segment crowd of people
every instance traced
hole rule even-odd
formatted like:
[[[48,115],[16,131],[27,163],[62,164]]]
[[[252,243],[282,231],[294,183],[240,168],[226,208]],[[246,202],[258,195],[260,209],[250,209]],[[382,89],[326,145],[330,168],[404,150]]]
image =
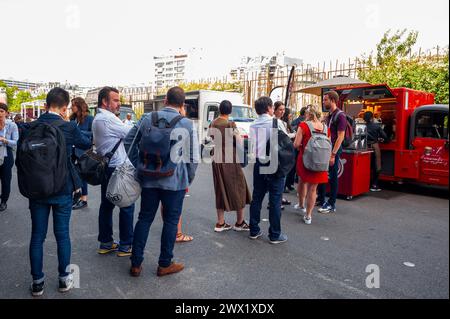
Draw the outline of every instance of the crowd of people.
[[[68,271],[71,255],[71,242],[69,234],[71,211],[82,209],[88,206],[88,183],[80,178],[77,163],[86,151],[94,147],[99,156],[111,155],[101,186],[101,199],[98,221],[98,253],[104,255],[112,253],[131,259],[130,276],[139,277],[143,269],[144,253],[150,229],[160,206],[163,224],[157,276],[166,276],[184,270],[184,264],[172,261],[175,242],[189,242],[194,238],[181,232],[183,203],[189,188],[193,183],[200,158],[198,140],[194,123],[185,116],[185,92],[177,86],[167,92],[164,109],[144,115],[137,124],[131,123],[131,115],[124,123],[116,115],[120,108],[120,93],[116,88],[106,87],[98,93],[98,110],[95,117],[91,116],[86,102],[81,98],[70,100],[68,92],[60,88],[51,89],[46,98],[46,112],[33,123],[16,123],[7,119],[8,109],[7,104],[0,104],[0,147],[1,211],[7,210],[14,157],[13,149],[40,146],[38,136],[29,147],[27,139],[41,125],[54,126],[64,137],[65,157],[63,186],[44,198],[29,195],[32,229],[29,253],[32,279],[31,290],[32,296],[40,296],[44,293],[43,247],[47,232],[50,211],[53,213],[54,232],[58,248],[59,292],[69,291],[74,285],[72,274]],[[335,213],[338,190],[338,165],[347,122],[346,114],[338,108],[339,95],[332,90],[324,94],[323,103],[330,115],[324,118],[320,107],[312,105],[302,108],[299,118],[293,119],[293,114],[280,102],[275,103],[268,97],[259,98],[254,105],[258,117],[250,126],[250,146],[256,161],[253,168],[253,192],[248,186],[243,169],[247,164],[239,155],[247,148],[230,116],[234,105],[228,101],[222,101],[219,108],[220,114],[210,125],[209,133],[215,145],[212,166],[212,170],[217,218],[214,231],[219,233],[230,230],[249,232],[249,239],[256,240],[264,235],[260,225],[263,200],[268,192],[270,225],[268,236],[270,244],[281,244],[288,240],[281,227],[281,212],[290,202],[283,198],[283,194],[293,190],[297,180],[298,203],[294,207],[302,212],[304,224],[311,225],[314,207],[318,206],[318,212],[324,214]],[[125,163],[132,164],[135,169],[135,177],[141,188],[141,204],[137,222],[135,223],[135,203],[119,209],[119,241],[114,240],[113,225],[113,211],[116,207],[109,198],[108,189],[112,174]],[[267,146],[273,134],[281,132],[288,136],[295,151],[294,164],[285,175],[263,173],[271,158]],[[304,157],[306,152],[311,152],[309,145],[319,136],[330,144],[325,168],[312,170],[305,166]],[[29,177],[23,168],[18,173],[19,187],[24,195],[24,183]],[[226,224],[225,217],[226,212],[237,212],[235,225]],[[376,144],[383,135],[373,127],[371,144]],[[373,165],[375,182],[380,168],[378,161]],[[178,140],[186,141],[187,148],[176,149]],[[245,218],[245,207],[250,205],[249,222]],[[174,161],[172,157],[164,154],[178,154],[182,160]],[[367,114],[365,119],[369,124],[374,117]],[[181,130],[184,134],[173,136],[175,130]],[[21,167],[23,159],[18,157],[16,164]],[[331,188],[327,199],[326,184]],[[220,160],[231,156],[231,161]],[[67,116],[71,104],[71,115]],[[165,141],[164,136],[172,136]]]

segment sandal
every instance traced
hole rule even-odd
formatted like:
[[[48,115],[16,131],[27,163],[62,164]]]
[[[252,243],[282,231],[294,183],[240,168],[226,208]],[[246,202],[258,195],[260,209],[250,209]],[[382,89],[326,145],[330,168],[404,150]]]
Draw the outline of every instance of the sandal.
[[[178,233],[176,239],[176,243],[182,243],[189,242],[193,241],[193,237],[182,233]]]

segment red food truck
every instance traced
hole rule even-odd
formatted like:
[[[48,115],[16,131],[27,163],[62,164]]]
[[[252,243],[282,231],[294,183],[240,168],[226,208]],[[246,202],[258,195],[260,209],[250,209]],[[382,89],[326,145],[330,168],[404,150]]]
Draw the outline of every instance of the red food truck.
[[[389,138],[388,142],[380,145],[382,156],[382,167],[381,180],[396,182],[413,182],[422,184],[439,186],[449,188],[449,142],[448,121],[449,105],[434,105],[434,94],[405,88],[390,88],[385,84],[379,85],[365,85],[350,87],[341,87],[335,90],[340,94],[340,107],[359,124],[363,125],[362,116],[366,111],[372,111],[375,117]],[[349,198],[369,191],[370,181],[370,151],[363,147],[344,150],[341,162],[340,179],[340,194]]]

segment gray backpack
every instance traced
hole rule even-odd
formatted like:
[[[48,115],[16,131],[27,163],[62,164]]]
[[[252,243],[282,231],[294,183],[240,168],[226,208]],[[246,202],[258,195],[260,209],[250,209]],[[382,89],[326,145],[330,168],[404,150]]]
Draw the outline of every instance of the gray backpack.
[[[332,151],[332,145],[331,141],[328,137],[328,127],[324,124],[323,132],[316,132],[313,126],[312,122],[306,122],[311,132],[311,137],[308,142],[305,148],[303,155],[303,161],[304,167],[310,171],[317,172],[325,172],[329,170],[329,163]]]

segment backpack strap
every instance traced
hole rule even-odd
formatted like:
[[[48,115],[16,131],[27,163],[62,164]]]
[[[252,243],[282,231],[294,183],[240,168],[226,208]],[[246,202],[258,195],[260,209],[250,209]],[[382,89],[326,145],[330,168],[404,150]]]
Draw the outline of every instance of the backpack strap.
[[[307,124],[309,129],[311,133],[311,135],[318,134],[323,134],[327,136],[328,135],[327,132],[327,128],[326,124],[323,124],[324,128],[323,126],[323,131],[321,132],[317,132],[314,127],[311,121],[306,121],[305,123]]]
[[[344,113],[343,111],[339,109],[338,113],[337,111],[335,115],[331,117],[330,126],[334,124],[337,118],[340,114]]]
[[[163,119],[166,121],[166,128],[173,128],[177,125],[179,121],[183,119],[184,117],[180,115],[178,115],[168,123],[167,124],[167,120]],[[156,111],[152,113],[151,122],[152,122],[152,126],[159,127],[159,120],[158,112]]]
[[[174,128],[184,117],[180,115],[177,116],[173,119],[172,119],[168,125],[168,128]]]
[[[152,112],[151,120],[152,126],[153,126],[157,127],[158,125],[159,118],[158,113],[159,112],[156,111]]]
[[[316,133],[314,127],[311,121],[307,121],[306,120],[305,125],[306,123],[311,133],[311,135],[317,134]]]
[[[274,118],[273,121],[273,128],[278,130],[278,119]]]
[[[69,123],[62,119],[59,119],[49,124],[52,126],[59,129],[61,126],[67,123]]]

